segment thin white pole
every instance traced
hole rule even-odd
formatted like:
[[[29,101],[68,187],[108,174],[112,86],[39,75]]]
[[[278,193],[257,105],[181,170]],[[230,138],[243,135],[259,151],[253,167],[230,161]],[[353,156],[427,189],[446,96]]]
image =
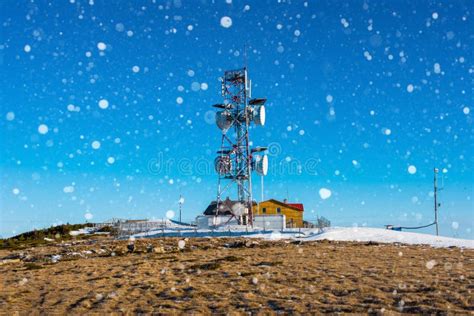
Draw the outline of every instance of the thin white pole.
[[[179,220],[181,224],[182,221],[182,196],[180,193],[179,204]]]
[[[434,168],[434,205],[435,219],[436,229],[436,233],[437,237],[439,235],[438,220],[438,211],[437,192],[437,177],[438,169],[436,168]]]

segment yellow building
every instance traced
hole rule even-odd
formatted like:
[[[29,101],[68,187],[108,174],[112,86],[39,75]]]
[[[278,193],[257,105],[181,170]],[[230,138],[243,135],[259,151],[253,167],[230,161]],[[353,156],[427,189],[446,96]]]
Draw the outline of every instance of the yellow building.
[[[304,209],[303,204],[299,203],[287,203],[286,199],[283,202],[273,199],[269,199],[271,200],[264,201],[258,204],[258,207],[254,211],[256,215],[285,215],[286,219],[286,226],[289,228],[299,227],[303,227],[303,217]]]

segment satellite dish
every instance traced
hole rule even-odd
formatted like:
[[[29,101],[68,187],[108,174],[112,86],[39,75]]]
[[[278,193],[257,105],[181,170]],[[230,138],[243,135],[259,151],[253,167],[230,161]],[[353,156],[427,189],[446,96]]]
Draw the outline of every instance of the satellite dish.
[[[257,156],[256,158],[255,165],[255,169],[257,173],[263,176],[266,176],[268,172],[268,156],[266,155],[262,155],[264,156]]]
[[[266,114],[264,105],[258,105],[254,107],[253,112],[253,120],[256,125],[261,125],[261,126],[265,125]]]
[[[266,151],[269,148],[265,147],[262,147],[258,146],[256,147],[252,149],[251,148],[251,153]]]
[[[224,156],[220,156],[215,159],[215,169],[218,174],[223,175],[228,174],[230,173],[232,169],[232,165],[231,160],[229,156],[223,155]]]
[[[226,131],[232,126],[233,122],[231,113],[229,111],[225,110],[226,111],[218,111],[216,114],[216,123],[219,128],[224,131]]]
[[[233,215],[236,216],[241,216],[247,213],[247,210],[243,204],[239,202],[237,202],[231,207]]]

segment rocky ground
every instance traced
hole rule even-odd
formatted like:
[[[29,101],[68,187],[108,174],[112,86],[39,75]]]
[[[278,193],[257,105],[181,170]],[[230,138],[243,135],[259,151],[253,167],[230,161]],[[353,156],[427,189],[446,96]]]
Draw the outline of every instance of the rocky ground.
[[[129,241],[118,241],[105,236],[91,239],[58,243],[21,250],[0,250],[0,310],[6,314],[33,312],[62,314],[69,313],[77,314],[103,312],[134,313],[222,313],[226,312],[249,313],[301,313],[314,312],[333,313],[337,312],[360,313],[372,312],[383,313],[474,313],[474,251],[455,248],[436,249],[425,246],[409,246],[394,244],[335,242],[324,241],[312,242],[269,241],[244,239],[194,239],[184,240],[176,238],[136,240],[131,247]]]

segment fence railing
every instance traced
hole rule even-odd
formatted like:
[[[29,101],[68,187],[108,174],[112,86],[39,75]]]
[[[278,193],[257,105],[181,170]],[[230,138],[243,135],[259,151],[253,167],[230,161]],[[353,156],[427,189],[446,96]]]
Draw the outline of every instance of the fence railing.
[[[319,217],[314,220],[305,220],[304,223],[303,222],[305,228],[321,228],[319,229],[330,227],[331,225],[331,221],[326,218],[322,216],[320,217]]]

